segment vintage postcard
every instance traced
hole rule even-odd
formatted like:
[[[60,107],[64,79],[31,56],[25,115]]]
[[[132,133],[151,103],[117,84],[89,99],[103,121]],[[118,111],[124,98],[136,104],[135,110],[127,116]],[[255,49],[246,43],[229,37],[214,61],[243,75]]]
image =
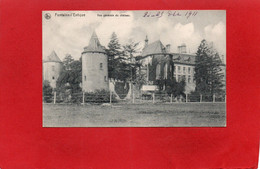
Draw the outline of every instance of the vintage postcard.
[[[43,43],[42,52],[43,58],[42,62],[43,68],[42,76],[43,127],[226,127],[226,10],[149,10],[147,11],[42,11],[42,35]]]

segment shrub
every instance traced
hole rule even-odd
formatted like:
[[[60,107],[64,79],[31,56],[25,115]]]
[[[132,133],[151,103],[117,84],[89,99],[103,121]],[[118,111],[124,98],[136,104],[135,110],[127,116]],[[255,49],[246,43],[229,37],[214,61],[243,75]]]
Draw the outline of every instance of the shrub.
[[[191,92],[188,96],[189,102],[200,102],[200,93],[199,93],[195,91]]]
[[[85,95],[85,99],[84,97],[85,102],[96,103],[109,103],[110,101],[110,92],[106,90],[97,90],[94,92],[86,92]],[[112,94],[112,102],[116,102],[115,96],[116,95]]]
[[[115,85],[115,91],[118,95],[120,98],[120,99],[124,99],[127,95],[129,91],[129,83],[123,82],[116,82]]]
[[[43,100],[45,103],[49,103],[52,102],[53,99],[52,88],[50,85],[50,82],[46,80],[44,80],[43,83],[43,90],[42,88],[43,94]]]

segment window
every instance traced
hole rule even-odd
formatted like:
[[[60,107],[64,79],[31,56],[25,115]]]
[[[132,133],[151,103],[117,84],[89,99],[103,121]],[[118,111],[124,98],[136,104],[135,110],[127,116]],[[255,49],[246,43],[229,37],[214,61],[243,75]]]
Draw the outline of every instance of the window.
[[[174,74],[174,78],[177,82],[176,75],[176,74]]]
[[[188,74],[192,73],[191,72],[191,70],[189,66],[188,68]]]
[[[186,81],[186,76],[184,75],[182,75],[182,80]]]
[[[104,69],[103,68],[103,63],[100,63],[100,70]]]
[[[84,77],[84,81],[86,81],[86,74]]]
[[[186,71],[186,67],[183,67],[183,72],[185,75]]]
[[[174,66],[174,72],[177,72],[177,68],[178,67]]]
[[[54,80],[55,78],[53,75],[52,79]]]
[[[188,83],[191,83],[191,76],[189,74],[188,79]]]
[[[168,66],[169,65],[165,64],[164,69],[164,79],[167,79],[167,75],[168,71],[167,73]]]
[[[156,69],[156,80],[160,79],[161,75],[161,71],[160,64],[157,64]]]
[[[180,82],[181,80],[181,75],[178,75],[178,77],[177,81]]]
[[[178,66],[178,72],[181,73],[181,68],[182,67]]]
[[[106,76],[104,76],[104,80],[106,83],[107,80]]]
[[[52,65],[52,71],[55,71],[55,67],[56,66]]]

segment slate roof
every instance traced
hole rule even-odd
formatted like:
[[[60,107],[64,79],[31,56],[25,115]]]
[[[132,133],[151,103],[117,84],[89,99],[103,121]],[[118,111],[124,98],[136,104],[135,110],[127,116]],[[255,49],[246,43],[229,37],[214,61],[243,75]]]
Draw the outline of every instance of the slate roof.
[[[173,61],[174,63],[185,64],[189,64],[194,65],[195,63],[195,54],[179,53],[171,53],[173,57]]]
[[[195,54],[179,53],[167,53],[164,46],[160,40],[154,42],[150,44],[149,44],[145,47],[144,48],[142,53],[141,56],[138,57],[138,61],[139,60],[146,57],[150,55],[157,54],[169,54],[173,56],[173,61],[174,63],[185,64],[189,64],[191,65],[195,64]]]
[[[156,54],[167,53],[165,52],[165,48],[164,46],[160,40],[154,42],[150,44],[149,44],[146,46],[144,48],[142,52],[142,56],[144,57],[149,55]]]
[[[57,55],[55,51],[52,51],[50,55],[46,56],[43,58],[43,62],[62,62],[58,56]]]
[[[96,52],[105,53],[104,47],[101,45],[99,40],[97,36],[95,31],[94,31],[90,39],[89,44],[89,45],[85,47],[83,53],[88,52]]]

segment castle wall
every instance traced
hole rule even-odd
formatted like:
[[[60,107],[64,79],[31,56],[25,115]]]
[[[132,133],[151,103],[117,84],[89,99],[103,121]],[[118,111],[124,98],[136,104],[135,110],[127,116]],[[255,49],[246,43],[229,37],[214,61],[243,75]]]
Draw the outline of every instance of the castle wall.
[[[192,65],[187,65],[175,63],[174,66],[175,70],[174,71],[174,77],[176,80],[177,81],[182,81],[180,80],[185,79],[186,84],[185,89],[185,93],[189,94],[190,93],[193,91],[195,91],[196,83],[195,85],[194,75],[195,73],[194,68],[196,68]]]
[[[86,92],[92,92],[96,90],[103,90],[101,89],[109,90],[108,74],[108,64],[107,57],[105,54],[101,53],[96,53],[93,52],[89,53],[83,53],[82,56],[82,90]]]
[[[44,62],[43,65],[43,80],[46,80],[50,82],[50,86],[53,88],[56,88],[56,82],[59,76],[62,69],[62,64],[59,62]]]

